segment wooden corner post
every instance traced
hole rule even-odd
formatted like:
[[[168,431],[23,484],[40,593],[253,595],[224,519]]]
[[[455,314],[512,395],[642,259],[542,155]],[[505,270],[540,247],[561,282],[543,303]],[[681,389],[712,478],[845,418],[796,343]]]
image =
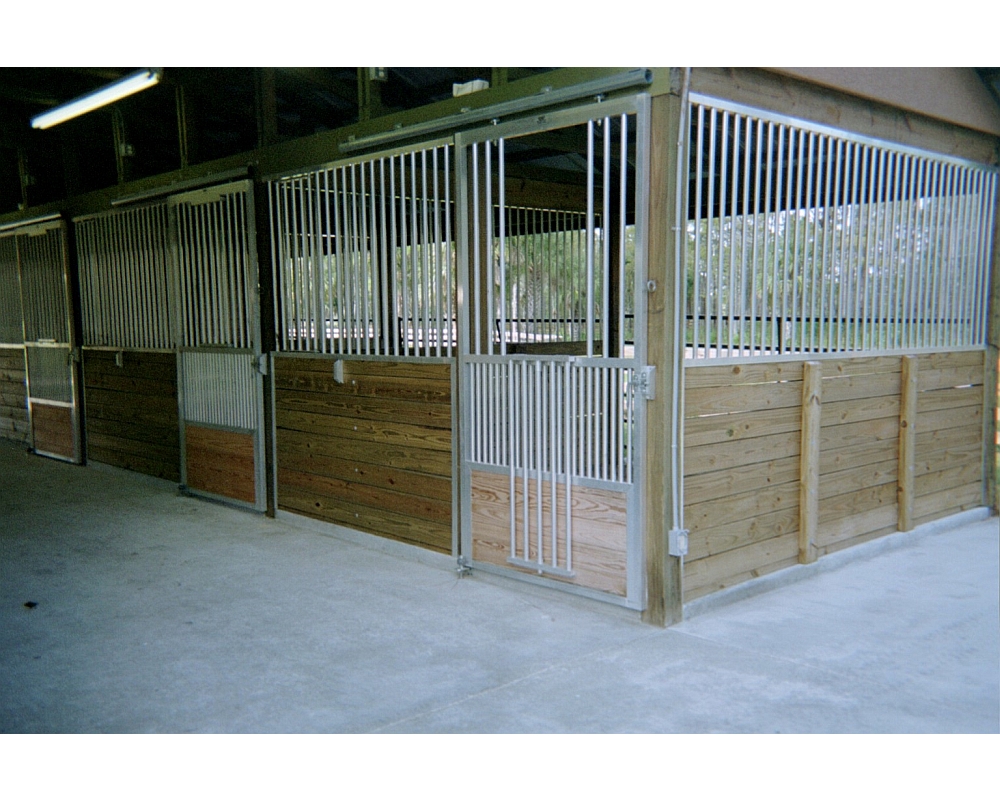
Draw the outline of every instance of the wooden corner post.
[[[682,558],[669,555],[668,540],[672,517],[673,485],[671,470],[671,442],[674,407],[673,349],[684,345],[674,341],[675,281],[684,277],[674,274],[675,237],[681,234],[674,229],[678,159],[677,149],[681,142],[682,96],[672,93],[651,98],[650,112],[650,168],[647,277],[647,363],[655,368],[654,399],[646,401],[644,542],[646,571],[646,606],[642,620],[653,625],[666,626],[682,621]]]
[[[806,361],[803,366],[802,410],[800,462],[799,564],[813,563],[817,557],[816,541],[819,518],[819,480],[820,464],[822,392],[822,366],[820,362]]]

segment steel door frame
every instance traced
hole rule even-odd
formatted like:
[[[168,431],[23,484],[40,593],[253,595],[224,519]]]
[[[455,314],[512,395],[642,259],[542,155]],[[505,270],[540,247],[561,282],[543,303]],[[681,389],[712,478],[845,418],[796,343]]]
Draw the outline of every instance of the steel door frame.
[[[644,501],[645,428],[646,420],[645,405],[638,394],[635,404],[631,483],[628,489],[626,595],[622,597],[544,577],[495,566],[472,559],[471,448],[473,389],[469,377],[471,364],[494,358],[473,351],[470,310],[470,302],[480,302],[470,293],[470,244],[474,233],[470,224],[470,204],[479,200],[473,197],[469,162],[471,145],[563,128],[621,114],[635,114],[636,137],[634,201],[635,205],[635,347],[632,359],[601,358],[531,357],[543,363],[564,361],[595,362],[632,362],[637,382],[641,382],[647,356],[645,339],[646,241],[648,227],[649,181],[650,102],[647,93],[587,105],[458,133],[455,137],[458,197],[457,230],[459,274],[459,347],[458,354],[460,441],[460,537],[461,547],[460,566],[492,572],[637,609],[645,606]],[[593,484],[590,480],[574,477],[568,483],[582,485]],[[504,359],[512,364],[526,357],[504,355]],[[508,563],[517,564],[516,549]]]
[[[169,197],[167,201],[174,309],[172,316],[173,334],[177,355],[177,381],[181,484],[185,492],[262,512],[267,509],[264,384],[267,360],[262,351],[260,323],[259,270],[256,247],[256,230],[252,181],[244,180],[222,185],[202,188]],[[184,251],[177,209],[183,205],[207,205],[234,194],[242,194],[244,211],[242,243],[234,237],[226,245],[243,246],[244,271],[242,287],[229,286],[231,294],[241,288],[243,293],[244,328],[239,334],[241,347],[199,344],[199,330],[203,332],[210,323],[203,318],[195,321],[185,318],[189,300],[197,304],[199,300],[186,292],[182,266]],[[187,423],[211,429],[252,435],[254,446],[254,503],[188,487]],[[200,253],[205,256],[214,243],[207,228],[198,230]],[[239,398],[226,391],[235,383],[250,383],[248,396]],[[217,318],[220,324],[228,322],[232,332],[239,324],[230,305],[228,319]],[[215,417],[216,421],[188,419],[197,404],[206,417]],[[224,377],[211,371],[228,361],[230,375]],[[215,312],[202,297],[198,310],[203,315]],[[213,268],[201,265],[200,278],[219,265],[213,261]],[[190,389],[198,385],[203,396],[195,398]],[[231,424],[233,415],[248,425]]]
[[[58,220],[24,224],[4,234],[14,238],[18,273],[25,365],[26,402],[32,449],[36,454],[75,464],[83,463],[83,451],[79,369],[79,357],[74,320],[74,308],[69,271],[68,231],[66,221]],[[62,320],[51,320],[63,329],[55,338],[45,337],[29,341],[25,309],[27,302],[21,240],[27,237],[45,236],[52,231],[59,231],[59,290],[64,308]],[[34,404],[69,409],[72,433],[72,456],[37,448],[34,432],[35,414]],[[32,362],[31,352],[60,350],[65,352],[66,365],[64,389],[68,400],[60,400],[33,395],[31,386]]]

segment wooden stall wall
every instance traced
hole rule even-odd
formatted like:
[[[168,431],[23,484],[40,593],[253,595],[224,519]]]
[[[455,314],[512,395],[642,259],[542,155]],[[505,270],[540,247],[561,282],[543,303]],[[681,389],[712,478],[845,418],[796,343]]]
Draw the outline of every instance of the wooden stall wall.
[[[83,350],[84,395],[87,459],[177,482],[180,480],[180,445],[179,440],[176,357],[173,353],[141,351],[107,351]]]
[[[916,358],[916,424],[913,493],[913,520],[918,525],[983,504],[984,430],[983,418],[985,365],[983,351],[923,355]]]
[[[802,405],[802,363],[785,362],[688,368],[685,373],[684,472],[685,523],[690,532],[683,579],[685,602],[798,562],[799,476]]]
[[[278,508],[445,553],[452,553],[452,364],[377,360],[343,360],[343,384],[334,379],[334,357],[307,358],[278,355],[274,367]]]
[[[687,601],[769,572],[983,504],[984,408],[984,351],[966,351],[908,356],[868,357],[806,361],[693,366],[685,370],[684,475],[685,524],[690,531],[689,550],[684,566],[684,597]]]
[[[0,437],[23,443],[30,442],[30,427],[28,422],[27,397],[25,378],[25,359],[23,347],[0,348]]]
[[[820,413],[820,436],[818,456],[818,517],[814,540],[817,555],[823,555],[897,530],[898,516],[897,504],[900,426],[901,359],[897,357],[873,357],[816,361],[822,378]]]

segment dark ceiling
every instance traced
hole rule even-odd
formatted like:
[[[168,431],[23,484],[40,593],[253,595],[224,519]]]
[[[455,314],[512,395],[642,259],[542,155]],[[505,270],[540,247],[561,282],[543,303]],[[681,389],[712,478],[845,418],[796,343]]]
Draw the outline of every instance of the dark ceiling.
[[[21,68],[0,68],[0,214],[52,201],[243,152],[265,145],[348,125],[367,114],[377,116],[429,104],[452,96],[452,85],[478,79],[497,80],[492,67],[385,68],[364,111],[359,102],[359,70],[355,67],[301,68],[165,68],[159,85],[114,104],[44,131],[32,130],[30,120],[33,116],[135,71],[137,67]],[[508,81],[541,72],[546,68],[504,68]]]

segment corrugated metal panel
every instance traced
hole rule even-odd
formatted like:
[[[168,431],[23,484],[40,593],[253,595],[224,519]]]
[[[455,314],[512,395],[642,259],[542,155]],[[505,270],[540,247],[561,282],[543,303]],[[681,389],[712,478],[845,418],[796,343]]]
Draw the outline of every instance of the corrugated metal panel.
[[[138,349],[168,349],[174,345],[171,336],[167,213],[165,203],[147,207],[121,210],[76,221],[77,245],[81,289],[83,340],[85,346],[107,346]]]
[[[181,352],[184,419],[188,421],[241,429],[257,429],[258,422],[256,357],[248,353]]]

